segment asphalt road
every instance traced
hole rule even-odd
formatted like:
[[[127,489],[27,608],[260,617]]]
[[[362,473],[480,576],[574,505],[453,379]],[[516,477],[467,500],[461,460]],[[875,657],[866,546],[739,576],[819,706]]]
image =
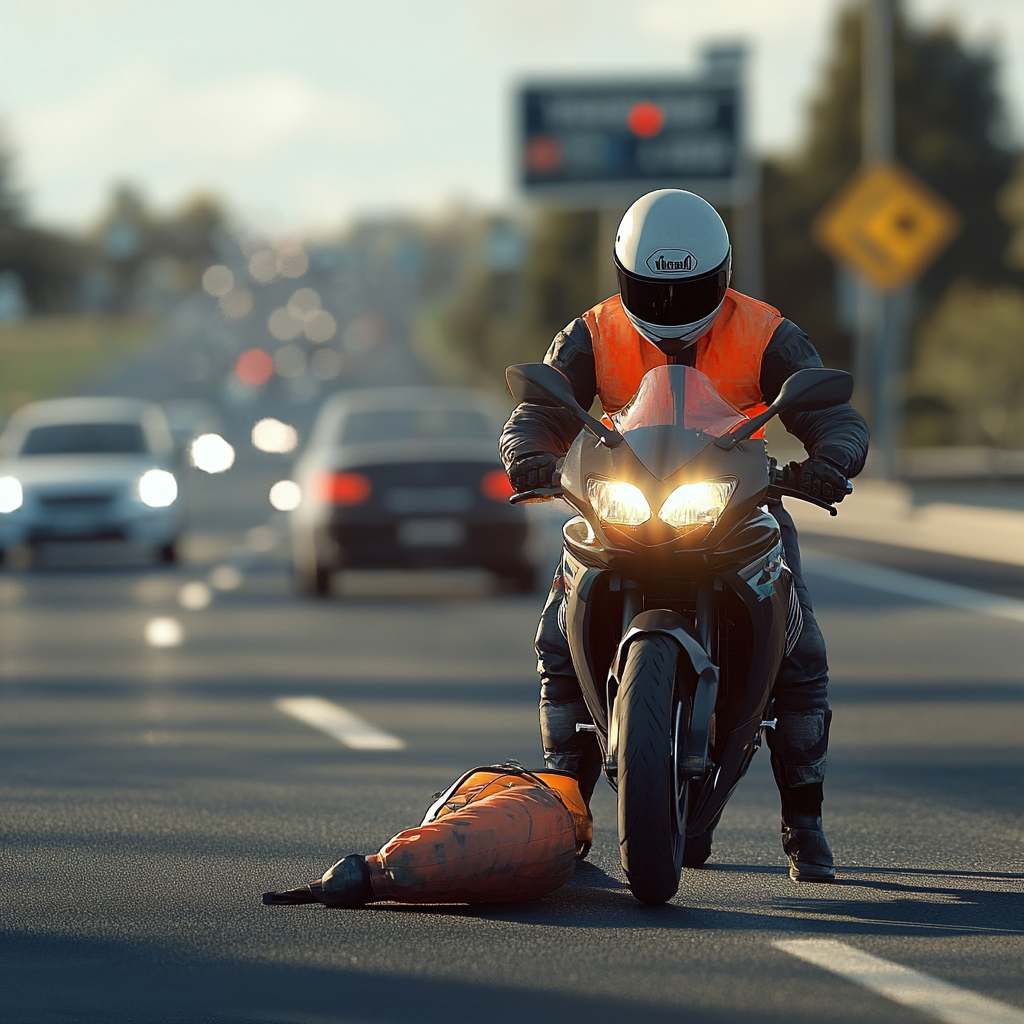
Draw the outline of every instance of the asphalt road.
[[[686,872],[678,897],[666,908],[642,908],[624,888],[618,863],[611,792],[597,794],[595,850],[567,887],[537,904],[522,907],[332,910],[262,907],[259,893],[314,878],[345,852],[372,852],[395,832],[416,822],[434,792],[468,767],[513,756],[535,765],[539,757],[530,641],[540,600],[459,593],[466,581],[437,580],[438,593],[306,602],[291,596],[281,549],[254,552],[241,531],[234,546],[169,572],[136,565],[88,567],[55,558],[37,570],[0,577],[0,675],[5,851],[3,890],[4,973],[0,1009],[6,1021],[431,1021],[451,1018],[518,1021],[533,1013],[564,1020],[921,1020],[921,1015],[792,956],[772,943],[791,938],[829,938],[1024,1009],[1024,881],[1021,874],[1024,725],[1020,624],[914,602],[809,574],[832,655],[834,720],[826,819],[841,870],[834,887],[796,886],[785,877],[773,785],[763,752],[727,809],[708,869]],[[313,695],[336,702],[406,743],[401,751],[354,751],[275,709],[278,697]],[[203,581],[219,563],[241,567],[243,583],[195,611],[177,603],[182,584]],[[181,645],[156,649],[144,641],[147,621],[164,617],[181,623]]]
[[[512,757],[539,764],[531,642],[541,597],[486,597],[475,577],[436,578],[414,592],[407,581],[357,580],[352,596],[314,603],[291,594],[282,526],[265,503],[268,485],[287,473],[288,460],[244,448],[245,405],[230,413],[227,429],[241,456],[229,475],[193,478],[189,562],[166,571],[123,549],[68,549],[48,554],[33,571],[0,572],[0,792],[3,825],[1,1018],[6,1022],[273,1022],[307,1024],[475,1021],[916,1021],[934,1019],[775,944],[819,939],[818,949],[867,953],[922,974],[940,1009],[966,1005],[964,1021],[1024,1020],[1024,711],[1023,624],[898,596],[882,584],[851,584],[808,563],[808,575],[830,651],[834,712],[825,820],[841,870],[834,887],[790,883],[779,841],[777,797],[763,751],[725,813],[708,867],[688,872],[670,906],[645,908],[630,896],[619,869],[612,793],[602,784],[595,799],[596,839],[589,859],[565,888],[538,903],[516,907],[370,908],[352,911],[261,906],[261,891],[304,883],[348,852],[372,853],[395,832],[417,822],[433,793],[473,766]],[[894,552],[814,537],[817,550],[1001,594],[1024,594],[1024,573],[914,554],[897,563]],[[337,703],[406,744],[401,750],[356,751],[277,710],[277,699],[311,695]],[[180,643],[153,647],[153,619],[178,623]],[[999,1001],[973,1008],[967,992]]]

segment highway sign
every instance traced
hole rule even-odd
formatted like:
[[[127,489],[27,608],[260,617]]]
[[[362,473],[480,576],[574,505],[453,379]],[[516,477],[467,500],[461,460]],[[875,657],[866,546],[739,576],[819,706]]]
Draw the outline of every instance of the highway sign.
[[[895,290],[915,279],[949,243],[959,230],[960,217],[949,204],[908,171],[892,163],[865,167],[858,171],[816,218],[812,229],[819,245],[840,262],[849,265],[882,291]]]
[[[525,86],[520,95],[521,144],[519,158],[521,183],[531,196],[575,199],[644,192],[659,187],[683,187],[728,203],[737,180],[743,173],[741,86],[738,75],[710,75],[705,78],[627,82],[537,84]]]

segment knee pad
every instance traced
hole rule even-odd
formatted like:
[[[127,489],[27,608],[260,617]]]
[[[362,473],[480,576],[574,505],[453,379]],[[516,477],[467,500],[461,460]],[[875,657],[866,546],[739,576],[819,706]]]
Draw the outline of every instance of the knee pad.
[[[576,675],[545,675],[540,676],[540,698],[542,703],[546,702],[558,704],[583,699],[581,690]]]
[[[827,748],[832,712],[828,708],[796,712],[779,712],[776,727],[768,731],[767,740],[774,762],[780,770],[786,785],[793,787],[819,784],[824,781],[827,759]]]

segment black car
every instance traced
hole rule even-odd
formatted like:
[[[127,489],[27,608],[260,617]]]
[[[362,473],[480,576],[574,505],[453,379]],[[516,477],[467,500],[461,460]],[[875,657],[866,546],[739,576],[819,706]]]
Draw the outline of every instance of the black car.
[[[433,387],[350,390],[331,397],[322,407],[308,445],[295,468],[302,495],[301,505],[291,514],[294,565],[297,587],[304,592],[320,596],[329,592],[331,574],[335,569],[485,568],[496,574],[511,590],[531,591],[536,573],[526,553],[528,525],[524,509],[508,505],[511,488],[495,451],[502,418],[489,397],[469,390]]]

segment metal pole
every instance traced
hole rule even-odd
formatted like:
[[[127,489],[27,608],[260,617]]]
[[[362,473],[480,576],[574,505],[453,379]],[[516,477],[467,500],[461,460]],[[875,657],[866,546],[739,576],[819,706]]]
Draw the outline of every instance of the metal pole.
[[[873,431],[872,473],[885,479],[895,478],[897,471],[897,447],[903,394],[900,385],[907,319],[903,312],[907,302],[906,296],[882,293],[867,282],[861,281],[863,291],[857,343],[860,350],[855,361],[857,366],[873,366],[872,380],[865,382],[871,391],[871,415]],[[894,0],[864,0],[862,42],[862,161],[865,166],[891,163],[895,157],[895,117],[893,57]]]
[[[865,164],[888,163],[893,160],[895,147],[892,48],[893,0],[865,0],[862,41],[862,159]]]
[[[745,191],[734,203],[734,232],[735,236],[733,286],[736,290],[756,298],[764,299],[764,290],[760,192],[760,169],[755,160],[751,158],[747,171],[749,183]]]
[[[598,295],[595,301],[602,301],[618,293],[619,287],[613,259],[613,254],[617,229],[627,207],[606,203],[598,210],[596,285]]]

